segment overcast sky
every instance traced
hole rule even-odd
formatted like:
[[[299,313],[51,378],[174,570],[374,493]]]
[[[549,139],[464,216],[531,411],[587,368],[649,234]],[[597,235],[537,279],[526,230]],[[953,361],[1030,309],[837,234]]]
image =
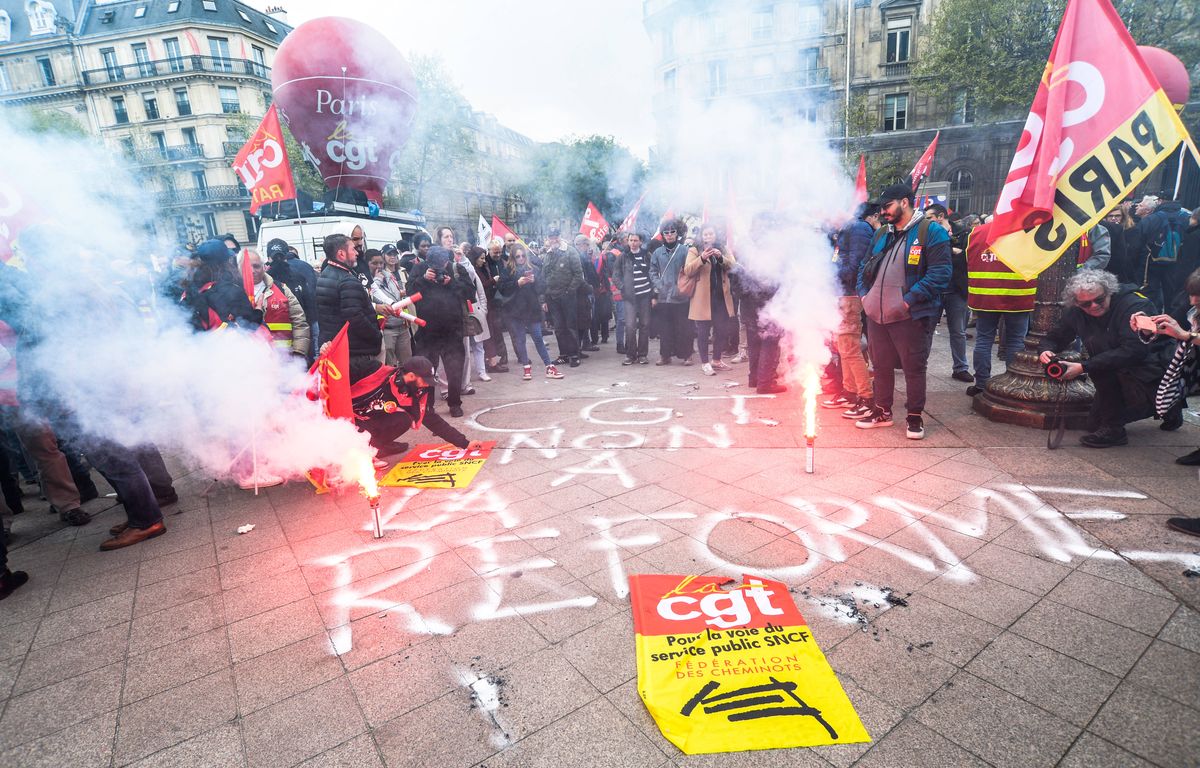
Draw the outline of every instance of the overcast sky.
[[[388,36],[403,53],[437,54],[443,60],[472,107],[495,115],[501,123],[538,141],[553,141],[573,135],[610,134],[644,159],[653,140],[654,126],[651,110],[654,78],[651,47],[642,22],[642,0],[519,0],[515,2],[486,2],[482,0],[436,0],[428,3],[411,0],[343,0],[335,6],[338,14],[368,23]],[[287,10],[291,26],[332,13],[329,0],[250,0],[253,6],[283,5]]]

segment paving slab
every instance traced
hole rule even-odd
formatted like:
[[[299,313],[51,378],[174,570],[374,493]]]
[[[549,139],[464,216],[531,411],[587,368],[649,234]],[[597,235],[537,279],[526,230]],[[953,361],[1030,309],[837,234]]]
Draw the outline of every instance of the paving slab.
[[[371,537],[368,506],[357,492],[319,496],[299,481],[254,494],[208,480],[178,465],[181,500],[164,536],[117,553],[96,551],[120,511],[105,499],[92,526],[66,529],[35,503],[16,520],[12,562],[34,578],[0,610],[0,765],[453,766],[764,766],[1191,765],[1200,750],[1200,546],[1163,525],[1168,514],[1195,514],[1200,482],[1170,462],[1198,439],[1193,416],[1178,434],[1133,424],[1129,447],[1092,452],[1073,443],[1048,453],[1043,433],[990,422],[971,412],[957,382],[931,375],[927,440],[906,441],[899,429],[861,431],[835,413],[822,411],[814,475],[804,473],[799,396],[751,397],[742,370],[710,380],[674,367],[624,369],[607,349],[558,382],[526,384],[499,374],[465,402],[464,430],[499,446],[469,489],[384,489],[384,538]],[[687,756],[661,736],[638,696],[627,576],[636,572],[739,576],[749,572],[785,582],[874,740],[860,745]],[[936,343],[930,370],[950,370],[945,343]]]

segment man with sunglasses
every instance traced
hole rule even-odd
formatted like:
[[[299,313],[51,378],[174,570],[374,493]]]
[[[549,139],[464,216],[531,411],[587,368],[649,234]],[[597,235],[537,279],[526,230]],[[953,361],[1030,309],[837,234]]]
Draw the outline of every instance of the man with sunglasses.
[[[1128,444],[1125,424],[1152,416],[1157,385],[1164,372],[1169,340],[1162,339],[1146,344],[1132,328],[1130,317],[1135,314],[1156,315],[1156,309],[1150,300],[1130,286],[1122,286],[1110,272],[1094,269],[1082,269],[1069,279],[1064,291],[1064,310],[1058,324],[1043,338],[1038,359],[1044,365],[1061,352],[1069,349],[1077,338],[1082,340],[1089,358],[1081,362],[1065,362],[1063,380],[1073,380],[1086,373],[1096,388],[1088,419],[1089,433],[1081,436],[1080,443],[1086,447],[1103,448]],[[1164,428],[1172,428],[1165,421]]]
[[[651,255],[650,276],[656,292],[656,300],[653,312],[658,313],[658,329],[660,344],[660,355],[656,365],[669,365],[674,356],[684,365],[691,365],[694,352],[694,325],[688,318],[690,298],[679,293],[678,288],[679,273],[687,259],[688,247],[679,236],[680,231],[686,232],[686,226],[682,221],[668,220],[663,222],[661,232],[663,242]]]

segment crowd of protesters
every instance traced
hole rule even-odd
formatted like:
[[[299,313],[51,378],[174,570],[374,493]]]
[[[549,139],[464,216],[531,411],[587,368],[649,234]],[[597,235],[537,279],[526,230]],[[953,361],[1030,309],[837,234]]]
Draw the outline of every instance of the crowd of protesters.
[[[408,447],[397,438],[422,425],[459,448],[478,447],[436,411],[439,392],[452,418],[463,416],[463,398],[516,362],[521,380],[532,380],[531,342],[547,379],[557,380],[614,342],[615,360],[626,366],[649,364],[652,338],[658,340],[655,365],[696,365],[709,377],[748,361],[747,383],[762,395],[786,392],[780,332],[763,311],[778,288],[752,267],[772,216],[757,217],[747,242],[735,252],[708,222],[690,229],[685,219],[665,219],[652,237],[637,231],[568,242],[557,228],[548,229],[543,245],[509,235],[476,245],[462,242],[445,226],[377,249],[367,248],[362,227],[324,238],[324,262],[315,270],[283,239],[267,241],[264,257],[227,234],[185,251],[173,264],[161,293],[186,310],[197,333],[235,326],[259,335],[280,353],[307,367],[345,328],[355,420],[378,453],[378,468]],[[1009,270],[987,247],[990,223],[975,216],[960,216],[935,203],[918,210],[909,184],[891,185],[832,237],[839,311],[825,405],[866,429],[893,426],[896,369],[905,380],[905,433],[909,439],[923,439],[929,352],[941,317],[946,318],[953,379],[967,383],[966,394],[975,398],[988,390],[995,346],[1009,366],[1025,346],[1038,285]],[[1060,318],[1035,351],[1040,364],[1060,363],[1058,378],[1065,382],[1087,374],[1097,390],[1081,445],[1098,448],[1127,444],[1126,423],[1154,416],[1166,431],[1180,428],[1186,395],[1197,389],[1197,341],[1200,337],[1200,222],[1177,204],[1149,196],[1120,204],[1068,249],[1079,270],[1068,282]],[[165,533],[161,509],[178,501],[170,474],[154,445],[126,448],[81,431],[69,412],[47,407],[35,376],[17,380],[12,352],[37,344],[47,319],[29,312],[21,299],[24,281],[40,277],[0,264],[0,480],[8,514],[23,513],[23,499],[37,488],[67,525],[91,522],[81,505],[98,496],[91,470],[106,478],[128,514],[100,549],[123,548]],[[0,600],[26,581],[26,574],[7,570],[5,531],[0,531]],[[280,481],[246,467],[239,481],[246,488]],[[1200,520],[1173,518],[1171,527],[1200,536]],[[1179,464],[1200,465],[1200,449],[1177,459]],[[976,332],[973,355],[966,357],[970,327]]]

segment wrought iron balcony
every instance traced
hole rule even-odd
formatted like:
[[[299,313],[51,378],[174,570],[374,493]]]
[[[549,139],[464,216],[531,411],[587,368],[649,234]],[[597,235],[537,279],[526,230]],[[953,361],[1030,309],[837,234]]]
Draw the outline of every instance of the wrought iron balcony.
[[[911,59],[910,61],[888,63],[884,64],[884,73],[885,77],[908,77],[913,63]]]
[[[134,161],[140,164],[154,164],[179,161],[198,160],[203,160],[205,156],[204,147],[199,144],[186,144],[175,146],[158,147],[136,150],[130,155]]]
[[[202,188],[180,189],[159,193],[159,204],[164,207],[170,207],[212,204],[240,204],[250,200],[249,192],[237,185],[219,185]]]
[[[124,65],[115,65],[83,71],[83,81],[85,85],[101,85],[188,73],[206,73],[253,77],[270,82],[270,68],[251,60],[234,58],[203,56],[181,56]]]

